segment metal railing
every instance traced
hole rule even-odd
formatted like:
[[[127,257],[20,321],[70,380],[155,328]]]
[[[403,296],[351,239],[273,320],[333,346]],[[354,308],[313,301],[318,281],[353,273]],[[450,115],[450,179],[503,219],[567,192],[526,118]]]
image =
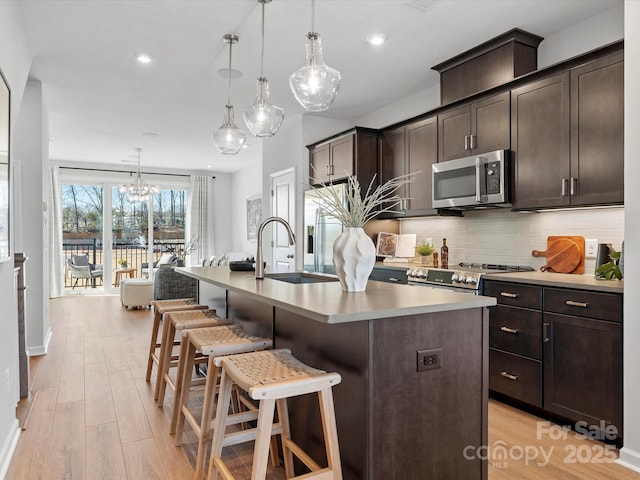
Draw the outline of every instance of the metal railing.
[[[142,277],[142,264],[148,262],[147,246],[136,241],[116,239],[112,245],[111,271],[126,268],[134,269],[136,276]],[[102,265],[104,271],[108,268],[103,263],[103,247],[101,239],[63,239],[63,252],[65,264],[74,255],[88,255],[90,264]],[[157,240],[153,246],[153,261],[157,262],[164,253],[172,253],[184,247],[185,240]],[[74,281],[71,277],[69,269],[65,268],[65,287],[72,288]],[[120,263],[120,258],[126,262],[126,267]]]

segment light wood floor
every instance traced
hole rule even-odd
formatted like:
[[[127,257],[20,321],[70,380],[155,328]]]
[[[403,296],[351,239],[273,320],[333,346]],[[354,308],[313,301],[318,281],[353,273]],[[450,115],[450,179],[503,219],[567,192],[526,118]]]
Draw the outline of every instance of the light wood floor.
[[[6,478],[10,480],[53,479],[102,479],[107,480],[192,479],[196,438],[186,426],[184,447],[176,447],[167,432],[172,398],[169,394],[163,410],[153,403],[153,389],[144,380],[152,316],[150,311],[124,311],[115,295],[92,295],[61,298],[50,301],[50,313],[53,335],[48,355],[31,359],[31,396],[21,402],[17,414],[25,426]],[[576,434],[568,433],[566,440],[553,440],[547,435],[536,438],[539,419],[492,400],[489,407],[489,480],[520,479],[640,480],[640,475],[605,460],[609,454],[617,457],[617,451],[606,452],[602,443],[574,439]],[[225,459],[239,480],[250,478],[251,445],[225,449]],[[278,468],[270,468],[269,480],[282,480],[285,474]],[[521,452],[528,452],[534,459],[518,458]],[[506,448],[507,459],[499,458],[500,448]],[[550,461],[546,463],[546,456],[550,450]]]

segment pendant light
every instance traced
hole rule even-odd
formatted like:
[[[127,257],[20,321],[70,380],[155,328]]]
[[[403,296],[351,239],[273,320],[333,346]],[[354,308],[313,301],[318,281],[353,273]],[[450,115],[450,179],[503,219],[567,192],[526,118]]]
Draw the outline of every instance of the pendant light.
[[[294,95],[300,104],[307,110],[313,112],[319,112],[327,110],[337,96],[341,80],[340,72],[326,65],[323,61],[320,36],[314,30],[314,22],[315,0],[312,0],[312,21],[311,30],[306,37],[306,51],[305,64],[289,77],[289,84]]]
[[[213,140],[216,146],[221,153],[230,155],[238,153],[243,146],[246,140],[246,134],[235,125],[234,118],[234,109],[231,103],[231,81],[232,71],[231,67],[232,63],[232,45],[238,42],[239,37],[232,34],[227,34],[223,36],[223,40],[229,44],[229,66],[228,97],[225,107],[224,118],[221,127],[213,132]]]
[[[138,160],[137,161],[138,166],[137,169],[137,175],[135,180],[128,184],[119,185],[119,192],[123,194],[126,193],[128,202],[149,202],[152,195],[160,192],[159,186],[154,185],[150,185],[141,178],[140,163],[140,156],[141,148],[136,148]]]
[[[265,4],[271,2],[271,0],[257,0],[262,6],[262,39],[260,69],[260,75],[257,81],[257,94],[254,103],[244,111],[243,116],[245,122],[248,128],[255,137],[271,137],[277,132],[283,122],[284,114],[283,109],[271,103],[269,85],[267,78],[263,76],[264,42],[265,18]]]

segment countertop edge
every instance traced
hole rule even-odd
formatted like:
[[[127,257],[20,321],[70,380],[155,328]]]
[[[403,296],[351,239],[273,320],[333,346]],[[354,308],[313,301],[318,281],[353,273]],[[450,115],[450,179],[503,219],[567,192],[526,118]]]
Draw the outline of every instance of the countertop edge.
[[[373,311],[369,310],[361,312],[356,312],[329,314],[324,314],[307,308],[234,285],[226,281],[217,279],[201,274],[189,267],[177,267],[176,270],[185,275],[246,296],[284,310],[307,317],[322,323],[333,324],[413,315],[487,307],[497,305],[497,300],[492,297],[466,295],[465,302],[436,303],[432,305],[424,305],[403,307],[399,309],[381,309]],[[366,294],[366,292],[359,293],[349,293],[349,295],[357,295]],[[425,288],[403,285],[407,288]],[[275,281],[270,279],[260,281]]]
[[[512,273],[487,274],[482,277],[486,280],[503,281],[526,284],[565,288],[571,288],[599,292],[624,294],[624,281],[604,280],[596,280],[593,276],[583,275],[576,275],[546,272],[514,272]]]

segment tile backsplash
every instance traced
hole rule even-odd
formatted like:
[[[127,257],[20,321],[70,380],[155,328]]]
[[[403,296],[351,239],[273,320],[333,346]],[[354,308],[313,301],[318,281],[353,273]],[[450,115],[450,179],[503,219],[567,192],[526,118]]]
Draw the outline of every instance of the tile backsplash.
[[[513,212],[506,210],[482,210],[465,212],[463,217],[427,217],[400,221],[400,233],[416,233],[419,239],[432,238],[437,250],[442,244],[442,239],[446,237],[449,250],[449,264],[451,268],[461,262],[474,262],[528,265],[538,269],[545,264],[545,258],[536,258],[531,255],[532,250],[547,250],[547,236],[558,235],[580,235],[589,238],[597,239],[599,243],[610,243],[619,252],[624,236],[624,208],[619,207],[582,210],[551,211],[538,213]],[[594,275],[596,258],[585,258],[585,275]]]

